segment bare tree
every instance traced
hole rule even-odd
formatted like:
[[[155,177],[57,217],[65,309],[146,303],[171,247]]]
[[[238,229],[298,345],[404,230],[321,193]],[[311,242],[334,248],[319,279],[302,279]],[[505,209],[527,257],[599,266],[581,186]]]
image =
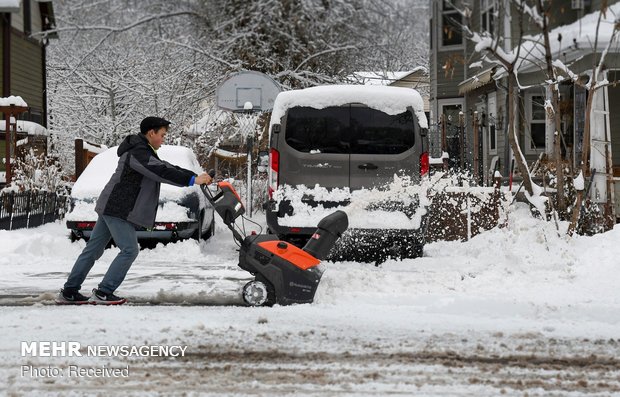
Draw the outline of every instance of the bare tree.
[[[154,113],[172,119],[174,128],[170,134],[173,142],[195,139],[184,135],[184,128],[197,122],[212,104],[216,87],[229,73],[244,70],[256,70],[268,74],[286,89],[340,82],[352,71],[421,66],[410,62],[425,62],[425,57],[409,43],[414,31],[421,34],[419,24],[406,23],[420,7],[419,0],[402,0],[395,2],[383,0],[270,0],[242,1],[190,0],[174,2],[159,0],[59,0],[55,2],[59,39],[50,45],[49,69],[50,130],[70,140],[77,135],[109,145],[117,144],[122,136],[134,130],[143,116]],[[397,16],[402,23],[402,29],[388,28]],[[63,158],[71,159],[71,145],[67,144]],[[413,20],[426,20],[423,13],[418,12]]]
[[[524,2],[517,0],[517,13],[519,30],[518,35],[518,44],[515,51],[503,49],[504,36],[495,32],[479,32],[472,29],[470,18],[472,11],[468,8],[460,9],[466,21],[463,27],[468,39],[475,43],[475,51],[481,54],[483,60],[495,65],[503,70],[507,78],[509,104],[508,109],[508,136],[510,145],[514,154],[517,167],[523,178],[523,184],[529,196],[539,195],[540,189],[534,189],[535,185],[532,180],[529,168],[519,144],[518,135],[518,127],[515,115],[515,107],[518,96],[519,83],[517,65],[520,61],[521,49],[524,33]],[[506,7],[510,7],[510,1],[501,3],[499,14],[504,15]]]

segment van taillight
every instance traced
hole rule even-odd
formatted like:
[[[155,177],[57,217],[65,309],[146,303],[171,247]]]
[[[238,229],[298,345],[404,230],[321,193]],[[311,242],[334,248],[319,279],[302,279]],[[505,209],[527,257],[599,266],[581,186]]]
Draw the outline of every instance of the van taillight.
[[[277,190],[279,181],[279,153],[276,149],[272,148],[270,151],[269,160],[270,164],[269,175],[269,181],[268,194],[270,199],[274,198],[273,197],[273,193]]]
[[[423,152],[420,157],[420,175],[422,176],[428,173],[429,171],[430,164],[429,163],[429,156],[428,152]]]

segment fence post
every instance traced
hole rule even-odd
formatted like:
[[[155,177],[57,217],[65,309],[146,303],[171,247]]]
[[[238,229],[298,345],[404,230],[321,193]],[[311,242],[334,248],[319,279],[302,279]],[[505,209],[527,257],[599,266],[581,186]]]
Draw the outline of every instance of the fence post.
[[[461,111],[459,114],[459,119],[458,130],[459,134],[460,158],[460,166],[461,170],[464,170],[465,166],[464,160],[465,154],[465,138],[464,115]]]
[[[27,196],[26,205],[26,229],[29,228],[30,219],[31,207],[31,201],[33,192],[31,191],[29,191]]]
[[[475,111],[473,117],[473,175],[476,185],[480,186],[479,179],[479,135],[478,137],[479,131],[479,124],[478,113],[479,112]]]
[[[47,206],[48,198],[50,198],[50,193],[46,191],[44,196],[43,203],[42,220],[42,224],[45,224],[47,211]]]
[[[12,230],[13,216],[14,198],[14,194],[16,194],[12,191],[9,196],[9,230]]]
[[[470,241],[472,237],[472,228],[471,226],[472,220],[470,194],[470,187],[468,183],[466,186],[465,192],[466,196],[467,216],[467,241]]]

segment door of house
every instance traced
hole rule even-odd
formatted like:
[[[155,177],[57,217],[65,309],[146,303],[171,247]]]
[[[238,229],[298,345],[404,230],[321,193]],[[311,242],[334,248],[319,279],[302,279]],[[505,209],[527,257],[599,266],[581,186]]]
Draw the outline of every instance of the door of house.
[[[447,148],[445,148],[449,156],[449,168],[452,169],[460,168],[462,164],[467,163],[466,158],[462,158],[465,152],[466,141],[464,128],[459,125],[459,118],[463,108],[463,99],[445,99],[438,101],[439,109],[439,115],[443,115],[446,125],[446,142]]]

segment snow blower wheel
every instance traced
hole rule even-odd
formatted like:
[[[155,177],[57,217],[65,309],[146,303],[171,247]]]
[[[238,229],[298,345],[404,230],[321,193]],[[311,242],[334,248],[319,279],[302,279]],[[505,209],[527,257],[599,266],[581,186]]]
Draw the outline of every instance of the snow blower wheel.
[[[259,280],[254,280],[247,283],[243,288],[242,294],[244,302],[248,305],[256,307],[263,306],[267,304],[269,295],[267,285]]]

